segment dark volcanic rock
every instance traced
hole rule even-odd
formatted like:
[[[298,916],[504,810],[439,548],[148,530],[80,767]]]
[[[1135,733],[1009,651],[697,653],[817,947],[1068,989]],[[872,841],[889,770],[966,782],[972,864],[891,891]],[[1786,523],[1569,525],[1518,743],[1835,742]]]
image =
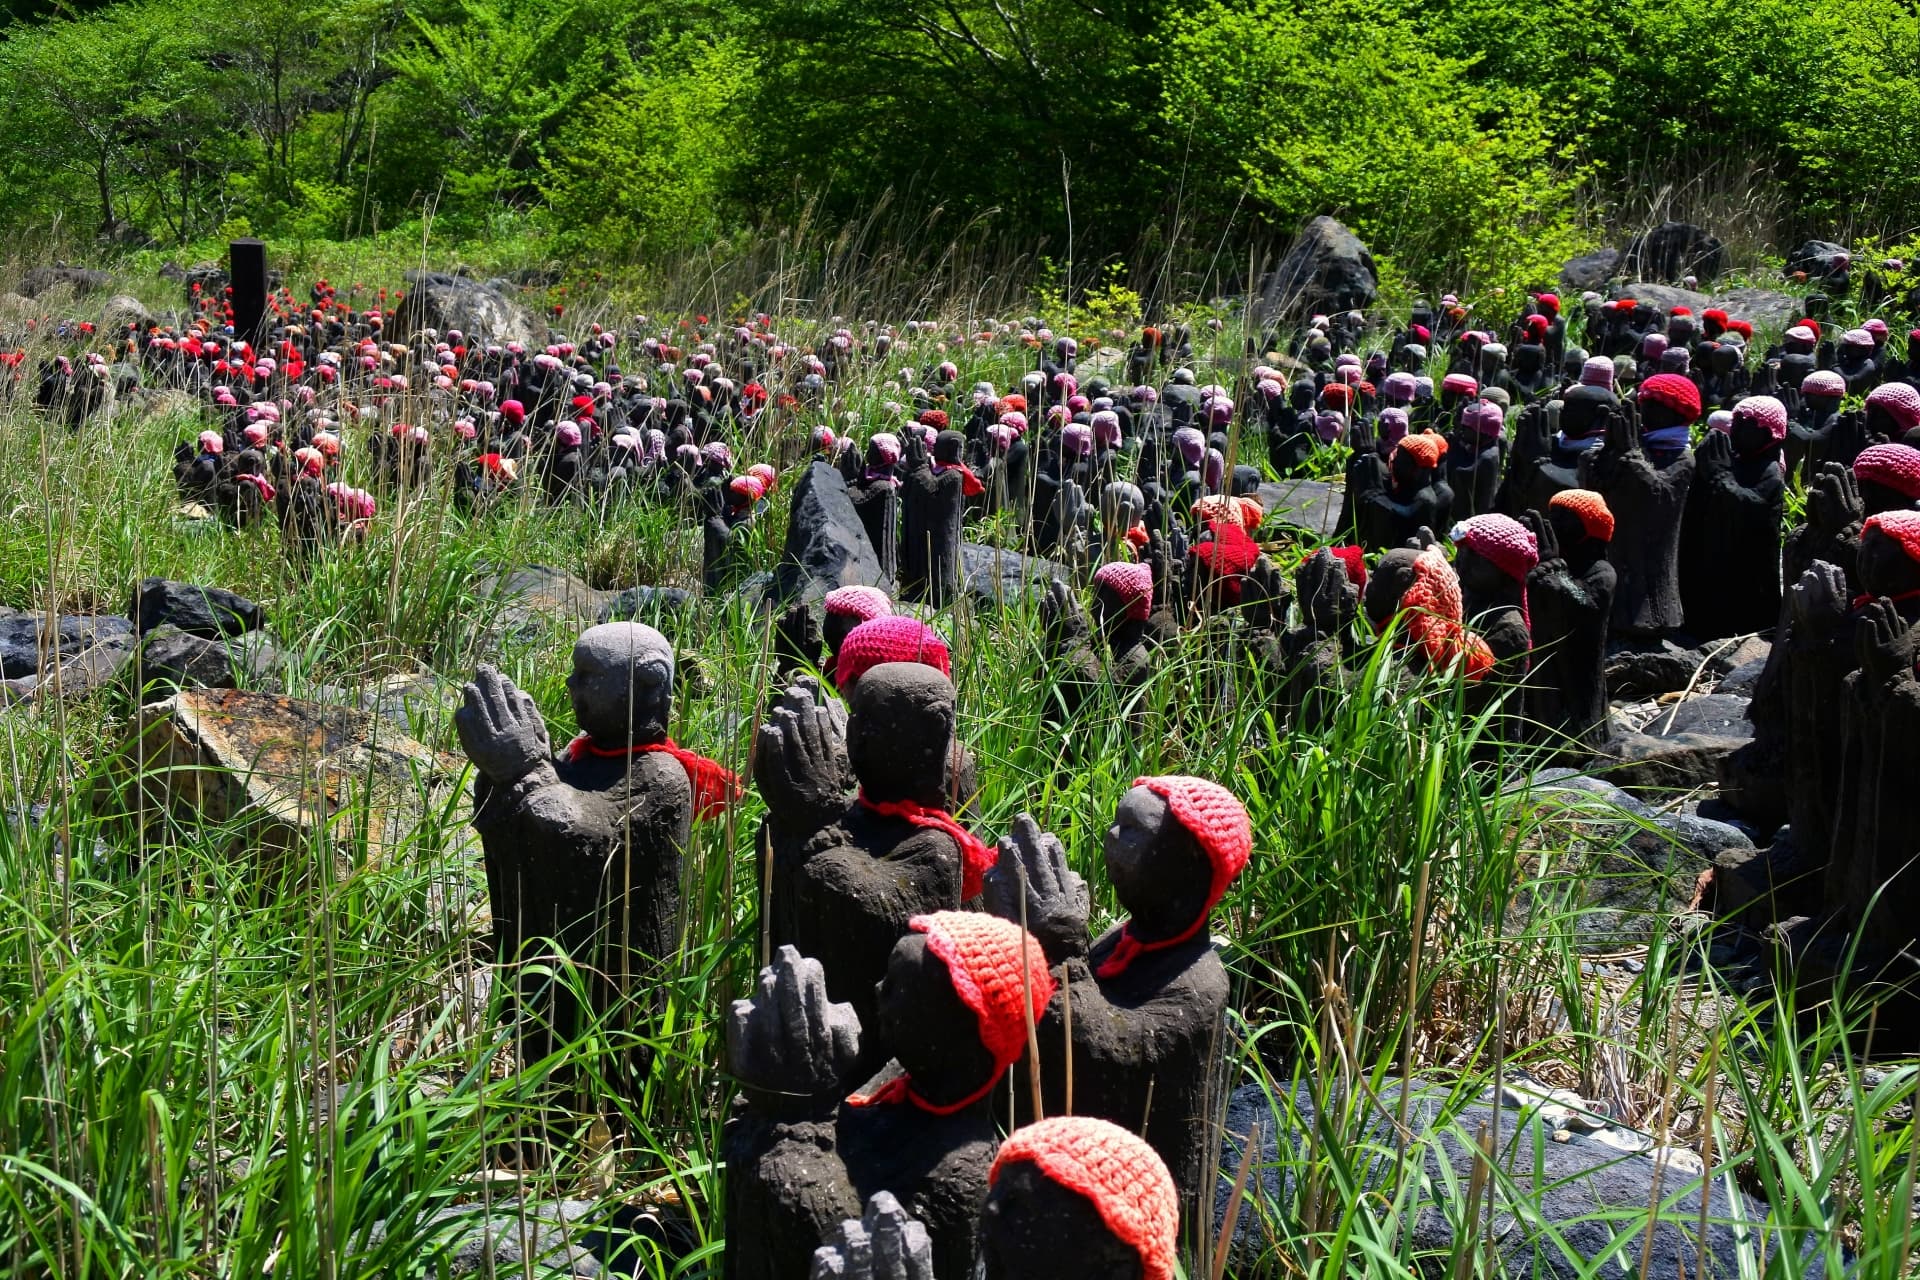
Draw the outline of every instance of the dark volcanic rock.
[[[142,636],[162,626],[170,626],[189,634],[209,638],[239,635],[263,627],[265,619],[261,606],[234,593],[215,587],[202,587],[159,578],[147,578],[137,586],[127,611]]]
[[[828,463],[815,461],[798,481],[791,498],[785,549],[775,573],[775,591],[780,601],[817,600],[838,587],[852,585],[874,586],[891,593],[894,585],[883,569],[841,474]]]
[[[1703,228],[1691,223],[1669,221],[1635,237],[1625,252],[1623,264],[1625,272],[1658,281],[1677,281],[1689,275],[1708,281],[1724,272],[1726,255],[1722,243]]]
[[[583,1200],[525,1201],[501,1199],[488,1206],[472,1203],[439,1209],[405,1232],[408,1238],[424,1241],[409,1253],[408,1262],[424,1264],[426,1273],[453,1277],[538,1276],[550,1280],[634,1274],[640,1257],[639,1239],[659,1239],[662,1233],[657,1216],[650,1211]],[[369,1246],[376,1249],[398,1231],[387,1222],[377,1223],[369,1235]]]
[[[9,613],[0,617],[0,678],[20,679],[40,673],[43,662],[53,658],[57,640],[58,657],[64,663],[106,639],[133,634],[131,624],[124,618],[112,616],[60,615],[53,630],[47,629],[45,616],[34,613]]]
[[[605,602],[598,615],[597,624],[612,621],[638,621],[651,623],[657,618],[682,612],[692,604],[695,598],[692,593],[683,589],[642,585],[621,590]]]
[[[1701,666],[1704,657],[1697,651],[1683,648],[1667,639],[1652,643],[1619,648],[1606,658],[1606,679],[1610,696],[1617,699],[1645,699],[1685,689]]]
[[[998,605],[1018,598],[1056,577],[1066,580],[1071,576],[1067,568],[1052,561],[972,543],[963,543],[961,550],[961,566],[966,590],[980,603]]]
[[[1356,235],[1336,220],[1324,215],[1314,218],[1299,233],[1261,291],[1261,309],[1268,316],[1324,310],[1345,310],[1370,306],[1376,297],[1378,274],[1369,249]]]
[[[1628,1145],[1645,1145],[1645,1140],[1554,1104],[1496,1107],[1486,1097],[1450,1098],[1444,1087],[1415,1081],[1408,1103],[1409,1161],[1417,1159],[1425,1171],[1416,1191],[1411,1243],[1434,1275],[1447,1275],[1456,1225],[1464,1216],[1479,1134],[1496,1133],[1496,1176],[1488,1180],[1492,1240],[1498,1253],[1498,1274],[1546,1278],[1588,1276],[1603,1256],[1629,1273],[1666,1277],[1702,1275],[1698,1235],[1703,1181],[1691,1152],[1630,1152],[1605,1139],[1616,1135]],[[1260,1127],[1247,1190],[1231,1248],[1241,1268],[1251,1267],[1271,1242],[1262,1221],[1296,1220],[1307,1166],[1309,1134],[1319,1122],[1310,1087],[1304,1085],[1271,1101],[1259,1084],[1236,1089],[1227,1108],[1213,1221],[1218,1229],[1248,1135]],[[1730,1276],[1766,1270],[1766,1258],[1781,1247],[1777,1231],[1762,1231],[1768,1208],[1714,1178],[1707,1182],[1707,1250],[1712,1274]],[[1319,1145],[1339,1144],[1368,1187],[1383,1188],[1394,1181],[1400,1146],[1392,1123],[1401,1088],[1391,1080],[1379,1089],[1379,1103],[1355,1102],[1356,1119],[1334,1119],[1335,1133],[1321,1133]],[[1650,1205],[1659,1204],[1646,1271],[1640,1270]],[[1817,1257],[1807,1256],[1804,1275],[1822,1274]]]
[[[60,285],[70,285],[77,295],[96,292],[109,287],[110,278],[105,272],[77,267],[62,263],[57,263],[51,266],[36,268],[28,272],[15,291],[26,298],[34,298]]]
[[[1603,288],[1616,272],[1623,256],[1618,249],[1604,248],[1569,260],[1562,266],[1559,276],[1560,285],[1571,290],[1597,290]]]
[[[146,635],[137,672],[146,692],[162,695],[175,689],[254,687],[277,666],[280,658],[269,637],[256,631],[230,640],[201,637],[169,625],[157,628]]]
[[[1822,279],[1831,274],[1838,268],[1842,260],[1850,258],[1849,250],[1836,243],[1817,240],[1808,240],[1795,247],[1786,257],[1786,272],[1805,271],[1811,280]]]
[[[1663,735],[1628,733],[1606,744],[1597,763],[1608,779],[1629,790],[1689,790],[1717,781],[1718,761],[1751,739],[1706,733],[1676,732]]]
[[[1745,715],[1749,699],[1732,693],[1716,693],[1686,699],[1663,711],[1644,727],[1644,731],[1655,736],[1668,737],[1683,734],[1704,734],[1745,740],[1751,738],[1753,730]]]

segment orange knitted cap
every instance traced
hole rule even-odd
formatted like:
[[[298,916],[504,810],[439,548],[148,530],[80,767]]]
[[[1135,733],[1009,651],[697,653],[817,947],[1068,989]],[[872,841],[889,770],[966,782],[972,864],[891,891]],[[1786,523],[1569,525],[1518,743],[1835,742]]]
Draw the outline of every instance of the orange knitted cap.
[[[1174,817],[1193,835],[1210,862],[1212,875],[1206,912],[1210,912],[1249,860],[1252,844],[1250,820],[1246,809],[1229,790],[1211,781],[1182,774],[1135,778],[1133,785],[1145,787],[1165,799]]]
[[[954,990],[978,1018],[981,1043],[993,1057],[999,1072],[1016,1062],[1026,1046],[1026,1017],[1021,998],[1030,991],[1033,1017],[1038,1021],[1057,988],[1040,945],[1014,922],[978,912],[944,911],[910,918],[909,929],[926,935],[928,949],[946,964]],[[1022,956],[1027,970],[1023,993]]]
[[[1596,491],[1581,489],[1567,489],[1553,495],[1548,505],[1571,511],[1579,520],[1589,536],[1603,542],[1610,542],[1614,532],[1615,519],[1603,496]]]
[[[1256,531],[1264,519],[1265,512],[1258,500],[1252,497],[1215,494],[1203,497],[1192,509],[1192,513],[1205,523],[1218,519],[1236,521],[1249,533]]]
[[[1050,1182],[1083,1195],[1092,1202],[1112,1236],[1138,1251],[1144,1280],[1172,1280],[1179,1221],[1178,1194],[1168,1169],[1149,1144],[1111,1122],[1084,1116],[1063,1116],[1039,1121],[1013,1132],[1001,1146],[989,1175],[989,1186],[996,1184],[1004,1167],[1017,1162],[1031,1162]]]
[[[1405,435],[1395,447],[1396,452],[1406,452],[1415,458],[1423,468],[1436,469],[1449,452],[1445,437],[1429,432]]]

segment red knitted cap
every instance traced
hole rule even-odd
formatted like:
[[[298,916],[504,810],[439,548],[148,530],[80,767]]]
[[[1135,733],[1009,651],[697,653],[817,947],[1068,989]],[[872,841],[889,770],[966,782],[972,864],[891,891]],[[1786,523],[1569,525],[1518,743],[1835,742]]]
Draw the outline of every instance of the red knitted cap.
[[[1259,547],[1241,524],[1215,518],[1207,524],[1213,536],[1211,540],[1194,544],[1190,551],[1218,577],[1231,577],[1246,573],[1255,563],[1259,555]]]
[[[1596,491],[1581,489],[1569,489],[1558,492],[1550,498],[1549,505],[1571,511],[1580,521],[1588,536],[1603,542],[1610,542],[1614,533],[1615,519],[1604,497]]]
[[[1201,920],[1217,905],[1231,883],[1247,863],[1253,846],[1250,821],[1245,807],[1229,790],[1209,780],[1181,775],[1135,778],[1133,786],[1143,786],[1165,799],[1174,817],[1192,834],[1208,858],[1212,871],[1208,902]]]
[[[926,935],[928,949],[946,964],[955,992],[978,1019],[981,1043],[996,1061],[996,1075],[1018,1060],[1026,1046],[1026,1015],[1022,1002],[1023,994],[1031,993],[1033,1018],[1040,1019],[1057,987],[1040,945],[1016,923],[980,912],[943,911],[910,918],[909,929]]]
[[[1738,402],[1732,411],[1735,423],[1744,419],[1756,422],[1766,428],[1776,442],[1785,440],[1788,432],[1788,412],[1784,404],[1776,398],[1769,396],[1751,396]]]
[[[1233,496],[1214,494],[1202,498],[1192,509],[1192,514],[1208,523],[1216,519],[1224,519],[1238,522],[1250,534],[1258,529],[1264,518],[1264,509],[1256,499],[1245,496]]]
[[[1357,545],[1348,544],[1329,548],[1330,553],[1343,565],[1348,580],[1358,588],[1364,589],[1367,581],[1367,571],[1364,549]]]
[[[1904,510],[1881,513],[1868,518],[1863,527],[1862,538],[1867,533],[1877,531],[1897,542],[1908,559],[1920,564],[1920,511]]]
[[[1861,452],[1852,466],[1857,479],[1871,482],[1896,491],[1910,500],[1920,499],[1920,450],[1901,443],[1886,443],[1871,446]]]
[[[1126,604],[1125,617],[1142,620],[1150,616],[1153,597],[1153,583],[1151,566],[1145,563],[1120,561],[1103,564],[1094,575],[1095,583],[1117,595]]]
[[[1536,300],[1539,305],[1549,309],[1548,314],[1557,315],[1560,305],[1560,299],[1556,293],[1544,292],[1536,295]]]
[[[1445,438],[1431,431],[1406,435],[1395,447],[1395,451],[1409,453],[1424,467],[1430,469],[1437,468],[1449,452]]]
[[[1883,411],[1905,431],[1920,426],[1920,391],[1907,382],[1889,382],[1874,388],[1866,398],[1866,407],[1870,410],[1877,408]]]
[[[1689,423],[1699,419],[1701,408],[1700,392],[1691,380],[1679,374],[1665,373],[1654,375],[1640,384],[1639,395],[1640,400],[1662,404],[1681,416]]]
[[[1469,375],[1460,373],[1453,373],[1445,376],[1442,381],[1441,388],[1442,392],[1455,392],[1468,396],[1476,395],[1479,389],[1477,381]]]
[[[1063,1116],[1042,1120],[1014,1131],[1001,1145],[989,1175],[989,1186],[996,1184],[1005,1166],[1030,1161],[1047,1180],[1090,1199],[1112,1236],[1138,1251],[1144,1280],[1172,1280],[1179,1222],[1178,1194],[1170,1173],[1150,1144],[1111,1122],[1086,1116]]]
[[[916,662],[933,668],[944,675],[951,675],[950,654],[947,644],[934,630],[917,619],[902,615],[883,616],[862,623],[849,632],[838,654],[835,676],[838,687],[845,690],[870,668],[890,662]]]
[[[767,493],[773,492],[778,485],[778,473],[774,467],[766,463],[758,463],[747,468],[747,474],[759,477],[763,482]]]
[[[1702,312],[1702,320],[1724,327],[1730,318],[1725,310],[1718,308],[1708,308]]]
[[[1344,411],[1350,409],[1354,396],[1353,388],[1345,383],[1336,382],[1328,385],[1320,392],[1320,398],[1324,406]]]
[[[831,615],[859,618],[865,622],[892,615],[892,604],[886,593],[875,587],[863,585],[851,585],[834,589],[826,594],[823,601],[825,612]]]
[[[1473,551],[1492,563],[1511,578],[1524,582],[1527,575],[1539,562],[1537,542],[1534,534],[1512,518],[1502,514],[1490,513],[1473,517],[1455,526],[1451,534],[1452,541]]]

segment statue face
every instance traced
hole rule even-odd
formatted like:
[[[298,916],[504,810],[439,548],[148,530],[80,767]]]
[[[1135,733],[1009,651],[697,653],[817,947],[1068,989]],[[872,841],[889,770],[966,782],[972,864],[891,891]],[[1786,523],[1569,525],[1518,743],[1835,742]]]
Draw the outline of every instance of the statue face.
[[[1050,1181],[1031,1161],[1018,1161],[1002,1169],[980,1214],[980,1256],[987,1280],[1014,1280],[1019,1277],[1046,1276],[1056,1280],[1135,1280],[1143,1272],[1138,1252],[1120,1242],[1107,1227],[1094,1204],[1086,1196]]]
[[[902,937],[889,955],[886,973],[877,987],[879,1031],[885,1043],[916,1084],[936,1093],[952,1092],[965,1096],[995,1073],[994,1059],[981,1042],[979,1017],[957,995],[947,965],[928,948],[926,935],[915,932]]]
[[[1512,584],[1513,580],[1486,558],[1466,546],[1459,546],[1454,564],[1455,571],[1461,582],[1463,590],[1477,596],[1491,595]]]
[[[1105,836],[1104,851],[1106,865],[1117,895],[1124,901],[1151,891],[1158,878],[1153,875],[1156,851],[1163,842],[1169,827],[1178,827],[1164,798],[1144,786],[1134,786],[1123,796]]]
[[[1920,566],[1908,558],[1895,540],[1875,528],[1865,533],[1860,541],[1857,566],[1860,581],[1867,594],[1877,596],[1897,596],[1920,587]]]
[[[1565,507],[1549,506],[1546,515],[1559,547],[1564,550],[1578,546],[1588,537],[1585,527],[1577,515]]]
[[[630,623],[615,623],[589,629],[575,645],[573,669],[565,683],[578,725],[596,741],[608,746],[654,741],[664,737],[671,707],[673,660],[670,644],[653,628]]]

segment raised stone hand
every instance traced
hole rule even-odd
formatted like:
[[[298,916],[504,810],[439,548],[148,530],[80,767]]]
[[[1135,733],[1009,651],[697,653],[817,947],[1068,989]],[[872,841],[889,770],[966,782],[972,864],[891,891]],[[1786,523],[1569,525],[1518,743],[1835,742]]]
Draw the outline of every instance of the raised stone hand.
[[[1640,452],[1637,410],[1632,401],[1628,401],[1609,413],[1603,450],[1611,454],[1622,455]]]
[[[1795,640],[1808,644],[1817,644],[1829,637],[1848,611],[1850,598],[1843,570],[1828,561],[1816,561],[1790,590],[1789,597]]]
[[[1274,631],[1284,628],[1288,610],[1292,598],[1290,587],[1271,560],[1262,554],[1249,570],[1242,585],[1241,600],[1242,611],[1250,625],[1261,630]]]
[[[924,441],[917,430],[909,430],[903,433],[902,446],[902,460],[905,470],[910,473],[926,468],[930,469],[931,461]]]
[[[1920,647],[1920,630],[1909,625],[1890,601],[1881,598],[1866,606],[1861,615],[1856,635],[1857,652],[1863,673],[1876,687],[1902,674],[1912,675],[1917,651]]]
[[[793,946],[778,947],[772,964],[760,970],[755,996],[732,1002],[727,1025],[727,1045],[731,1072],[744,1084],[767,1094],[812,1098],[837,1093],[843,1076],[858,1056],[862,1028],[851,1005],[829,1000],[824,970],[818,960],[802,957]]]
[[[1515,453],[1524,457],[1544,457],[1550,452],[1553,430],[1547,410],[1547,402],[1535,400],[1523,407],[1515,422]]]
[[[1044,632],[1056,648],[1074,643],[1086,635],[1090,628],[1085,612],[1072,590],[1057,576],[1050,581],[1038,601]]]
[[[1520,523],[1535,536],[1539,563],[1560,560],[1560,552],[1556,534],[1550,521],[1536,510],[1529,509],[1520,516]]]
[[[827,696],[815,679],[807,676],[786,689],[758,729],[752,763],[753,777],[773,820],[784,827],[795,828],[824,824],[843,809],[855,785],[846,749],[846,711],[843,705]]]
[[[454,712],[454,724],[463,750],[482,775],[500,787],[510,786],[550,759],[551,747],[546,723],[533,699],[489,664],[480,664],[474,681],[464,685],[464,704]]]
[[[829,1243],[821,1245],[814,1253],[810,1280],[934,1280],[931,1240],[924,1225],[911,1217],[891,1192],[879,1190],[869,1201],[863,1218],[843,1220]]]
[[[1363,414],[1355,414],[1348,431],[1348,443],[1355,452],[1362,453],[1374,449],[1376,440],[1375,423],[1371,417]]]
[[[1345,634],[1357,612],[1359,593],[1347,575],[1345,567],[1330,551],[1323,548],[1301,565],[1296,577],[1296,587],[1304,628],[1316,639]]]
[[[817,663],[821,654],[822,640],[819,621],[805,599],[792,603],[775,622],[773,648],[775,657],[780,666],[788,669]]]
[[[1696,463],[1696,478],[1710,472],[1719,472],[1731,469],[1734,457],[1731,435],[1718,431],[1709,431],[1694,452]]]
[[[1852,469],[1839,463],[1827,463],[1822,466],[1807,494],[1807,511],[1809,523],[1817,531],[1829,537],[1837,535],[1864,517],[1864,507]]]
[[[1051,964],[1086,951],[1090,896],[1085,880],[1069,866],[1065,850],[1057,836],[1043,831],[1031,815],[1023,812],[1014,817],[1009,833],[1000,839],[997,864],[986,873],[983,902],[988,913],[1017,922],[1021,920],[1022,881],[1025,886],[1025,920],[1028,931],[1041,943]]]
[[[1426,525],[1420,525],[1404,545],[1409,549],[1421,551],[1438,543],[1438,539],[1431,528]]]

